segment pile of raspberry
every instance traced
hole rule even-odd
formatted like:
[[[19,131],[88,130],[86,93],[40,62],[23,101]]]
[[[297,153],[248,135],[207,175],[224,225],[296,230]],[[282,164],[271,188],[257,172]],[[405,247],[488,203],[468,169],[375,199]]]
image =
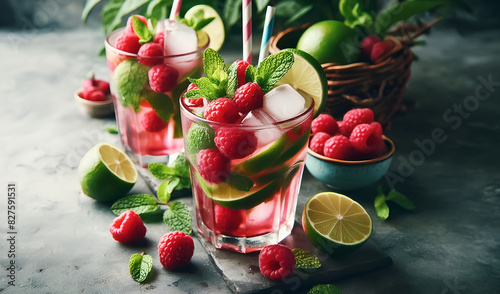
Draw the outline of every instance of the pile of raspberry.
[[[321,114],[312,121],[312,137],[309,144],[309,148],[313,151],[319,154],[333,159],[346,160],[364,160],[379,157],[387,152],[387,147],[383,138],[383,130],[380,124],[374,120],[374,115],[372,110],[367,108],[357,108],[349,111],[344,115],[342,121],[336,121],[331,115],[325,114]]]

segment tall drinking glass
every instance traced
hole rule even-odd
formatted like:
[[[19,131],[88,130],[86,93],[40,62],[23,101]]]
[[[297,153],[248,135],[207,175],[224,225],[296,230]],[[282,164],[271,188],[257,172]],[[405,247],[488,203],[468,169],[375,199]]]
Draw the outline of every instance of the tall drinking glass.
[[[118,50],[115,45],[120,35],[124,32],[124,28],[115,31],[108,36],[105,43],[107,61],[111,77],[110,85],[115,107],[115,111],[121,142],[124,149],[138,167],[146,168],[150,162],[167,163],[170,155],[183,150],[183,144],[180,115],[179,98],[181,93],[185,90],[189,83],[187,77],[199,77],[202,72],[202,55],[208,44],[198,45],[197,50],[188,53],[163,56],[151,56],[147,57]],[[152,84],[152,68],[160,64],[169,66],[170,81],[172,85],[159,89]]]
[[[199,108],[191,106],[188,99],[181,98],[181,116],[184,135],[185,154],[190,164],[192,187],[198,232],[207,238],[217,248],[245,253],[259,250],[268,245],[277,243],[290,234],[293,227],[297,201],[307,150],[307,145],[313,114],[314,102],[308,97],[304,97],[306,101],[304,110],[292,118],[283,121],[264,123],[245,123],[227,124],[210,121],[200,117]],[[231,150],[223,150],[227,153],[248,154],[242,158],[222,160],[223,166],[221,170],[220,150],[224,140],[231,140]],[[261,111],[251,115],[266,116],[265,112]],[[227,139],[236,136],[241,140]],[[251,148],[252,152],[247,152],[247,148]]]

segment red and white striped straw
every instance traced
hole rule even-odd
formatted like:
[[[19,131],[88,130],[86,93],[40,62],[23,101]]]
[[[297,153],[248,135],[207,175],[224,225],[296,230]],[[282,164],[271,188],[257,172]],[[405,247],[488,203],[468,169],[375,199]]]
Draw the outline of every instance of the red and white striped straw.
[[[173,21],[175,21],[178,16],[179,16],[180,12],[181,4],[182,4],[182,0],[174,0],[172,6],[170,15],[169,19]]]
[[[242,16],[243,24],[242,22],[243,32],[243,60],[249,62],[247,63],[252,64],[252,0],[242,0]]]

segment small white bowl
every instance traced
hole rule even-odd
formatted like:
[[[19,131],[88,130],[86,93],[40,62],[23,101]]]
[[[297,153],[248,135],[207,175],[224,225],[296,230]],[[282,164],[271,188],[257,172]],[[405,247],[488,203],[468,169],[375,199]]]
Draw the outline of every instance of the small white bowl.
[[[77,103],[80,110],[85,114],[87,114],[92,117],[105,117],[110,116],[114,114],[114,106],[112,96],[108,95],[107,99],[103,101],[92,101],[83,99],[81,90],[79,90],[74,93],[74,97]]]

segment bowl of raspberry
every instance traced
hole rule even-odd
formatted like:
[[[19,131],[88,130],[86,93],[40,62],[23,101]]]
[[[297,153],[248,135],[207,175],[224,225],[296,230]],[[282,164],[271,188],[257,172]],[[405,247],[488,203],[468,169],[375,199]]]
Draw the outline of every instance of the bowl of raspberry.
[[[81,111],[92,117],[106,117],[114,114],[114,105],[110,93],[110,87],[107,81],[95,79],[94,73],[90,73],[89,77],[82,81],[82,85],[80,89],[74,93],[74,97]]]
[[[394,143],[383,134],[382,126],[377,122],[373,120],[373,112],[367,108],[359,108],[348,111],[344,116],[342,120],[338,121],[328,114],[321,114],[312,121],[312,132],[307,152],[306,165],[308,171],[317,179],[334,189],[343,191],[356,190],[370,185],[381,179],[386,173],[390,166],[395,149]]]

